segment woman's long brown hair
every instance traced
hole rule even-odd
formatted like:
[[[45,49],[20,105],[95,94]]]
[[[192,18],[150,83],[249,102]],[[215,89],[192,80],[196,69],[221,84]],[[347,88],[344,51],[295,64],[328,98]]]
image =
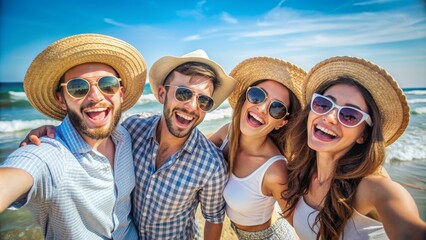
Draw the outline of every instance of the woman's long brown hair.
[[[361,144],[355,144],[345,155],[338,159],[331,182],[330,188],[323,201],[324,205],[315,220],[315,224],[320,227],[317,235],[317,239],[337,239],[344,234],[343,230],[348,220],[353,214],[353,209],[352,205],[355,198],[357,188],[362,178],[378,171],[385,159],[385,145],[382,133],[381,117],[378,108],[371,95],[365,88],[349,77],[341,77],[333,81],[321,85],[315,93],[323,94],[330,87],[337,84],[347,84],[357,87],[361,92],[368,107],[368,112],[373,122],[373,128],[367,125],[365,131],[365,141]],[[289,170],[288,189],[282,192],[283,199],[287,201],[287,208],[283,215],[287,216],[291,215],[294,211],[299,199],[308,193],[313,173],[316,171],[316,152],[308,147],[307,140],[307,121],[311,106],[307,105],[298,118],[289,128],[287,132],[287,149],[289,152],[288,160],[289,158],[288,168]],[[310,226],[312,230],[315,226]]]
[[[229,160],[228,158],[229,166],[229,173],[232,173],[233,166],[239,147],[239,141],[241,133],[240,128],[240,122],[241,110],[244,103],[246,99],[246,94],[248,87],[242,92],[235,106],[232,118],[231,127],[229,134],[230,144],[229,149]],[[277,130],[274,130],[269,133],[269,136],[283,154],[285,154],[286,144],[285,138],[285,134],[288,124]],[[288,119],[289,123],[295,119],[297,115],[300,111],[301,107],[300,103],[292,91],[287,88],[289,92],[290,96],[290,103],[288,108],[289,114]],[[259,80],[249,86],[255,86],[263,82],[269,80]]]

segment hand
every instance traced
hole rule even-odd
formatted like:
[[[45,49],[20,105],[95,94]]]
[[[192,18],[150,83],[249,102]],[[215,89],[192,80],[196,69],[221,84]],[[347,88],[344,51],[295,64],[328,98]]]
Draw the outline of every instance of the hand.
[[[38,146],[42,143],[41,142],[39,138],[43,136],[47,136],[50,138],[54,138],[55,136],[56,131],[55,130],[55,126],[51,125],[45,125],[38,128],[32,129],[21,143],[20,142],[20,147],[28,145],[30,143],[32,143]]]

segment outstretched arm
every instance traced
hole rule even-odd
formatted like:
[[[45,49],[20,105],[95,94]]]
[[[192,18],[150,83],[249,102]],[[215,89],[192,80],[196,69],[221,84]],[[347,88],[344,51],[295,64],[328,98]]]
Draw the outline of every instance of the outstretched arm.
[[[38,146],[42,143],[41,142],[39,138],[43,136],[47,136],[54,139],[56,131],[55,130],[55,126],[51,125],[45,125],[38,128],[32,129],[28,134],[24,140],[20,143],[20,147],[25,146],[31,143],[32,143]]]
[[[387,235],[392,239],[426,239],[426,223],[421,220],[415,201],[406,189],[399,184],[385,177],[368,177],[367,179],[363,180],[359,187],[360,192],[357,193],[357,199],[359,194],[365,194],[377,212],[384,226]]]
[[[15,201],[21,197],[30,190],[33,184],[33,178],[30,174],[23,170],[15,168],[0,168],[0,213],[4,211],[8,207]]]

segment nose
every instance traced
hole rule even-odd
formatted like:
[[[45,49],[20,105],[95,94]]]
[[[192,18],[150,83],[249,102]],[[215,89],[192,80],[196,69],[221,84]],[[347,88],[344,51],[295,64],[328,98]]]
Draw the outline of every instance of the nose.
[[[193,110],[197,109],[198,105],[197,100],[198,102],[197,97],[194,93],[191,98],[185,103],[185,107],[186,106],[191,109]]]
[[[327,113],[322,116],[324,122],[328,122],[332,124],[337,124],[338,120],[337,118],[338,110],[337,108],[334,108]]]
[[[91,85],[88,93],[86,97],[87,97],[87,99],[93,102],[100,102],[104,98],[103,94],[99,89],[96,83],[91,83]]]
[[[269,105],[270,105],[270,102],[269,101],[265,101],[257,105],[257,107],[259,111],[260,112],[264,114],[267,114]]]

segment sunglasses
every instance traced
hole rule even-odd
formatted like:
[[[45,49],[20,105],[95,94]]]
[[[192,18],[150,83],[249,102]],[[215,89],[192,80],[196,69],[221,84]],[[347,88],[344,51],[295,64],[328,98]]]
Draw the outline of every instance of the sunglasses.
[[[197,95],[197,101],[198,106],[202,111],[207,112],[211,110],[214,105],[214,101],[211,97],[204,95],[198,95],[192,90],[189,88],[181,86],[169,85],[164,85],[167,87],[172,87],[176,88],[174,96],[176,100],[182,102],[186,102],[190,100],[194,95]]]
[[[372,120],[368,114],[356,108],[348,106],[341,106],[334,103],[331,99],[316,93],[314,93],[311,102],[311,110],[315,113],[319,115],[324,115],[328,113],[335,108],[339,109],[338,110],[338,121],[343,125],[347,127],[355,127],[362,123],[365,120],[368,125],[372,126]]]
[[[119,91],[121,79],[113,76],[104,76],[97,79],[96,83],[91,84],[89,81],[83,78],[75,78],[70,80],[66,83],[61,83],[59,87],[65,87],[68,94],[72,97],[77,99],[81,99],[85,97],[89,92],[92,85],[96,85],[101,92],[106,95],[113,95]]]
[[[259,104],[264,102],[268,97],[266,92],[262,88],[254,86],[255,87],[249,87],[247,90],[246,94],[246,98],[250,103],[255,104]],[[290,115],[284,103],[278,100],[272,100],[269,105],[269,114],[272,118],[276,119],[280,119]]]

